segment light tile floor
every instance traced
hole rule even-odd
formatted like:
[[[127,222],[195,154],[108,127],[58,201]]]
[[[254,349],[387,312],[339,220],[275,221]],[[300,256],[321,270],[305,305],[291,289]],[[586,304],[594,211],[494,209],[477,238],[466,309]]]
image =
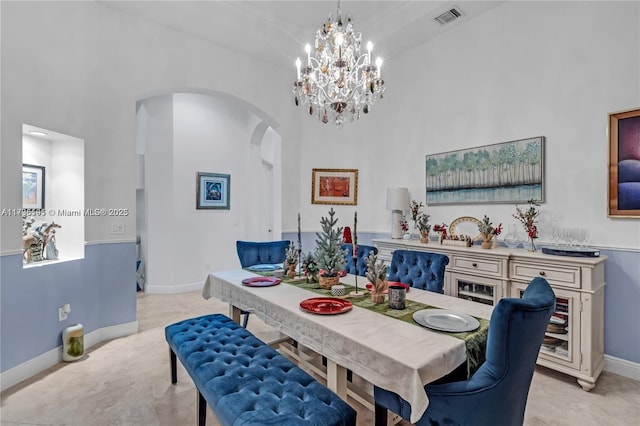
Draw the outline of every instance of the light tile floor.
[[[204,300],[197,291],[178,295],[138,295],[138,310],[139,332],[134,335],[105,342],[89,350],[81,360],[71,363],[61,363],[1,393],[0,426],[50,425],[91,426],[123,425],[150,426],[188,426],[196,424],[196,395],[189,377],[180,366],[177,385],[170,385],[168,348],[164,336],[164,326],[183,319],[213,312],[229,313],[227,305],[215,300]],[[602,374],[595,389],[590,392],[584,392],[573,378],[538,366],[531,385],[524,425],[531,426],[555,425],[562,426],[623,426],[640,425],[640,382],[606,372]],[[266,341],[275,334],[263,323],[253,315],[248,328]],[[358,425],[373,425],[373,413],[355,403],[358,413]],[[218,425],[215,416],[209,410],[206,425]]]

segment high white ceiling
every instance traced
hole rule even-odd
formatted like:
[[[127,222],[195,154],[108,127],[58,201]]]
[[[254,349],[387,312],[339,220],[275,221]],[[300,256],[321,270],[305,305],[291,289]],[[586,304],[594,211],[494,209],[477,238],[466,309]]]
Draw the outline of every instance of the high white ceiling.
[[[296,57],[305,55],[304,48],[305,43],[313,44],[315,33],[329,14],[335,15],[339,4],[335,1],[122,1],[98,0],[102,4],[149,20],[264,60],[278,66],[292,66]],[[369,1],[345,0],[340,3],[342,14],[350,14],[356,30],[362,33],[363,42],[372,41],[374,45],[373,56],[380,56],[386,60],[464,23],[503,2],[501,1],[403,1],[399,0],[383,1]],[[455,6],[464,13],[462,17],[444,26],[436,22],[433,18]]]

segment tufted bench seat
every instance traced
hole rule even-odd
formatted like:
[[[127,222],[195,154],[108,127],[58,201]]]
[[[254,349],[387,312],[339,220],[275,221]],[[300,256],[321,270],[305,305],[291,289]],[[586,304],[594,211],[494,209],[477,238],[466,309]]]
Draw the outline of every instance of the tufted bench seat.
[[[185,320],[165,327],[165,336],[170,348],[171,376],[172,383],[177,383],[176,358],[179,358],[198,390],[198,426],[205,426],[206,404],[216,413],[222,425],[321,425],[332,426],[356,424],[356,411],[335,394],[285,357],[223,314],[213,314]]]
[[[443,293],[445,267],[449,263],[449,259],[446,255],[442,254],[428,252],[404,250],[395,250],[388,271],[388,280],[401,282],[409,285],[413,287],[438,293]]]

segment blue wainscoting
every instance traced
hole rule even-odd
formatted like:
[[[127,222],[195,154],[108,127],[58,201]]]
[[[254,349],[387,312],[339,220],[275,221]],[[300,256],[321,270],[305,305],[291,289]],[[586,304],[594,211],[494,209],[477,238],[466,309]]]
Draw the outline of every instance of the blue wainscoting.
[[[640,251],[620,250],[601,250],[601,254],[608,256],[605,268],[605,298],[604,315],[605,355],[628,361],[636,364],[640,363]],[[315,233],[308,232],[301,235],[303,253],[306,253],[315,249]],[[370,245],[373,239],[384,238],[389,238],[389,234],[371,233],[358,233],[358,243]],[[297,233],[290,233],[284,232],[281,238],[297,242]]]
[[[85,248],[85,258],[38,266],[23,268],[21,255],[6,255],[0,257],[0,324],[1,328],[0,371],[4,372],[56,348],[62,346],[61,333],[64,328],[75,323],[83,323],[85,334],[96,330],[136,321],[136,249],[135,242],[89,244]],[[58,308],[65,303],[71,304],[71,312],[67,320],[58,322]]]

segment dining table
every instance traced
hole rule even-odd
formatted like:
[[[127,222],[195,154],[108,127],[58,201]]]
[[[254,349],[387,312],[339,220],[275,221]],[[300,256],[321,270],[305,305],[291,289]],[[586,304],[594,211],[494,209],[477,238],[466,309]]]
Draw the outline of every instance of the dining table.
[[[464,340],[451,334],[402,320],[357,306],[332,315],[314,313],[301,308],[301,302],[320,296],[308,289],[284,282],[273,285],[244,285],[242,281],[262,276],[245,269],[236,269],[209,273],[202,288],[202,296],[206,299],[213,297],[229,304],[231,318],[239,322],[241,310],[251,312],[267,324],[299,343],[322,355],[327,361],[327,386],[345,400],[347,393],[347,369],[351,371],[369,383],[395,393],[411,404],[411,423],[417,422],[426,410],[429,402],[424,386],[448,374],[466,361],[467,351]],[[460,313],[487,321],[494,307],[442,294],[410,287],[405,300],[419,302],[432,307]],[[356,279],[360,282],[360,286],[363,290],[366,278],[347,275],[340,279],[341,284],[353,286]],[[341,297],[349,300],[349,294]],[[365,288],[365,297],[369,297]]]

